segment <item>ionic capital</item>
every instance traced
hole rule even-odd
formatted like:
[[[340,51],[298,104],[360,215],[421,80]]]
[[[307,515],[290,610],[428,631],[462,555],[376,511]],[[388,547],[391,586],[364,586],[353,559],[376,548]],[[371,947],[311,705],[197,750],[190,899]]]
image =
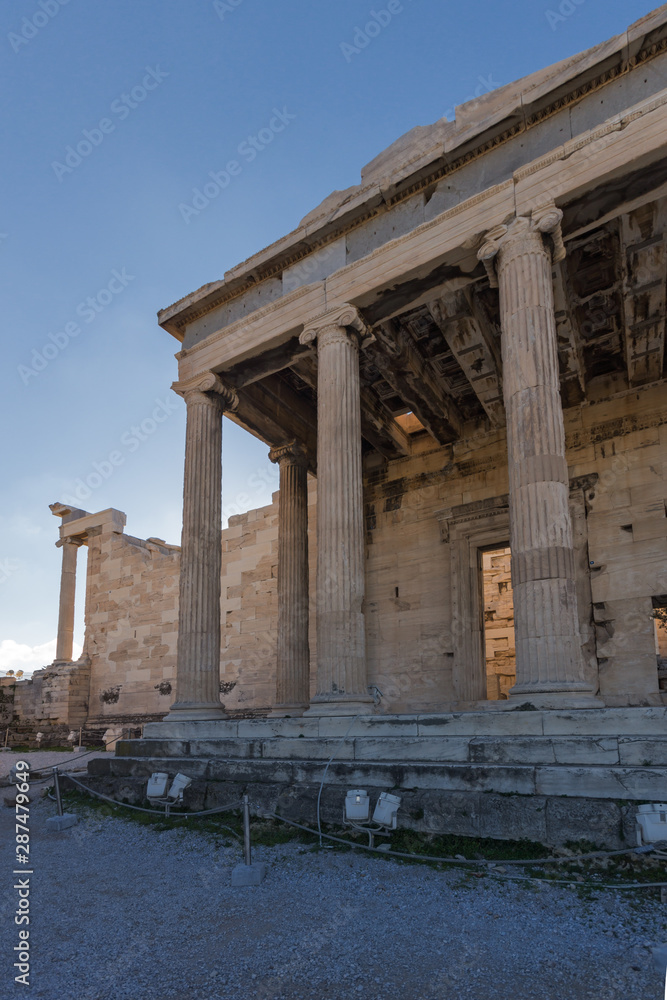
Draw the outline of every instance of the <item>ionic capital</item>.
[[[304,325],[304,329],[299,339],[302,345],[309,345],[326,334],[328,343],[336,335],[353,339],[360,349],[365,347],[376,339],[374,335],[357,308],[348,304],[343,304],[313,318]]]
[[[308,467],[308,459],[305,450],[296,440],[292,440],[274,448],[269,451],[269,458],[271,462],[281,464],[284,462],[292,465]]]
[[[171,389],[184,398],[186,402],[195,401],[197,396],[203,397],[209,401],[213,401],[218,397],[224,411],[233,411],[237,409],[239,401],[238,396],[234,390],[227,387],[216,373],[208,371],[186,380],[172,383]]]
[[[67,536],[56,541],[55,546],[59,548],[66,546],[73,546],[77,548],[83,545],[84,541],[82,537],[75,537]]]
[[[552,201],[534,208],[530,216],[518,216],[507,225],[499,225],[488,232],[477,254],[479,260],[483,263],[488,275],[490,287],[498,287],[498,279],[496,271],[495,258],[501,250],[525,241],[534,241],[537,234],[541,237],[547,235],[551,236],[552,247],[551,256],[554,263],[564,259],[566,254],[561,227],[563,213]]]

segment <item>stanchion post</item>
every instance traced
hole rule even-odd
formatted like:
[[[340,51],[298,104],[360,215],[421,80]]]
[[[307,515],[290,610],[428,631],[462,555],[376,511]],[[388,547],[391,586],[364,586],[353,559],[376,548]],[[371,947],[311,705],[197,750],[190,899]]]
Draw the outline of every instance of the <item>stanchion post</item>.
[[[244,863],[236,866],[232,871],[232,887],[251,886],[258,886],[266,876],[267,865],[262,862],[252,863],[251,856],[249,799],[247,793],[242,798],[243,812],[244,856]]]
[[[247,793],[243,797],[243,816],[244,838],[244,857],[246,866],[250,866],[252,862],[251,857],[250,824],[249,799]]]
[[[58,816],[63,816],[63,809],[59,781],[59,774],[57,766],[53,768],[54,787],[57,809]]]
[[[77,815],[69,813],[64,815],[61,795],[58,766],[53,768],[54,787],[57,810],[57,816],[53,817],[49,817],[46,821],[46,831],[59,832],[77,824]]]

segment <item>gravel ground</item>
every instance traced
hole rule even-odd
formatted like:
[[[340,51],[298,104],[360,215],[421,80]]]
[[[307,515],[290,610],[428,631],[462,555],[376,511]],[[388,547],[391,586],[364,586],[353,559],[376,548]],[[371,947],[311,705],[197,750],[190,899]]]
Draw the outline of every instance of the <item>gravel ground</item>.
[[[65,751],[31,751],[23,754],[4,749],[0,754],[0,779],[6,777],[14,763],[19,760],[29,761],[32,771],[60,766],[62,770],[86,769],[88,761],[95,757],[108,755],[107,751],[95,752],[85,752],[79,761],[79,752]]]
[[[255,849],[254,859],[269,863],[268,879],[258,888],[231,889],[231,868],[241,859],[238,847],[224,847],[214,835],[176,829],[163,832],[86,809],[77,827],[58,833],[45,832],[45,819],[56,811],[52,801],[31,802],[30,986],[13,985],[13,953],[20,929],[11,923],[17,902],[14,880],[13,808],[0,808],[1,853],[4,890],[0,905],[5,941],[0,997],[90,1000],[345,1000],[359,996],[376,1000],[631,1000],[662,1000],[664,990],[648,949],[667,940],[667,906],[639,892],[599,891],[594,899],[583,899],[572,889],[478,878],[453,870],[443,872],[368,855],[315,850],[296,843]]]

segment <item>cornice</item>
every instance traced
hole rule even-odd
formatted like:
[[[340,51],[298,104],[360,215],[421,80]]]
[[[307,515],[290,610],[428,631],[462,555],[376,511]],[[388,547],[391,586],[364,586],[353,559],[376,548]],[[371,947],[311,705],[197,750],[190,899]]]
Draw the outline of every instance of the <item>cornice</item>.
[[[233,300],[258,284],[283,271],[404,201],[423,191],[493,149],[502,145],[638,67],[667,50],[667,37],[658,42],[643,48],[633,57],[622,61],[568,92],[539,110],[524,116],[523,120],[480,142],[471,149],[442,164],[411,184],[407,184],[380,205],[347,222],[343,222],[321,238],[304,247],[300,240],[298,248],[285,256],[258,266],[236,280],[238,285],[220,291],[202,307],[189,309],[182,318],[165,321],[171,333],[184,330],[188,323]],[[667,95],[650,102],[632,114],[602,126],[582,139],[575,139],[565,145],[566,150],[573,152],[610,132],[621,129],[631,121],[667,103]],[[563,157],[563,146],[548,155],[514,171],[513,177],[518,180]],[[299,229],[259,251],[265,255],[293,234],[296,239]],[[186,296],[167,308],[173,310],[190,296]],[[368,190],[376,188],[374,184],[368,186]],[[356,197],[364,192],[362,187]],[[326,219],[326,212],[319,218]],[[338,211],[344,211],[344,204]]]

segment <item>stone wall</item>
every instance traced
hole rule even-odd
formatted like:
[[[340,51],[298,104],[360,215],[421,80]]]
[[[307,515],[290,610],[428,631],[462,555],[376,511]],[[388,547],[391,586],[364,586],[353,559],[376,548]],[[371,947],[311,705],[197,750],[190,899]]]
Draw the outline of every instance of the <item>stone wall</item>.
[[[178,606],[179,549],[158,539],[140,540],[116,530],[107,522],[102,528],[89,530],[86,606],[85,612],[86,628],[84,651],[90,658],[91,668],[89,722],[98,725],[132,716],[163,717],[174,700]]]
[[[595,470],[599,478],[587,498],[590,575],[601,695],[608,705],[637,705],[660,704],[652,598],[667,593],[667,474],[667,413],[662,386],[654,386],[628,393],[620,397],[566,412],[571,475]]]

